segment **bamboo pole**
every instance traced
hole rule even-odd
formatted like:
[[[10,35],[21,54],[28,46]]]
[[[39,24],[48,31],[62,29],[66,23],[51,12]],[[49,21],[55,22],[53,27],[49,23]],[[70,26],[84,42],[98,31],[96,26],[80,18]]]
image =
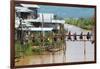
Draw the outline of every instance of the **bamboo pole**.
[[[84,37],[84,61],[86,61],[86,42]]]

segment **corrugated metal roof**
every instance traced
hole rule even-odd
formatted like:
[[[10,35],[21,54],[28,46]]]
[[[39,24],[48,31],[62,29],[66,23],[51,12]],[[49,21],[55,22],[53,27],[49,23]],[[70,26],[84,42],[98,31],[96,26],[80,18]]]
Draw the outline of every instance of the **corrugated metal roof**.
[[[39,8],[39,6],[34,4],[20,4],[24,7],[30,8],[28,7],[35,8]]]
[[[29,9],[24,7],[15,7],[17,13],[18,12],[31,12],[33,11]]]

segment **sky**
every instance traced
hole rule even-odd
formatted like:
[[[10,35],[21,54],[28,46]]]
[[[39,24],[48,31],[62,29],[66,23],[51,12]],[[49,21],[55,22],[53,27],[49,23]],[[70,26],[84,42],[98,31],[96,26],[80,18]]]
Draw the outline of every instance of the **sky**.
[[[85,17],[83,18],[88,17],[92,17],[94,14],[94,10],[96,9],[92,8],[87,8],[73,7],[69,7],[65,6],[67,7],[63,6],[53,6],[43,5],[39,5],[40,8],[38,9],[39,13],[52,13],[59,16],[63,18],[70,18],[68,17],[74,18],[76,18]]]

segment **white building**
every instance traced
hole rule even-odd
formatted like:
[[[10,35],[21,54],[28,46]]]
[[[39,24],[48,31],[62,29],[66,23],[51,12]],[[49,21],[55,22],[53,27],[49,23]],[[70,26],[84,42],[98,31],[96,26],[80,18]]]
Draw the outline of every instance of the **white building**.
[[[15,24],[15,28],[18,28],[20,24],[20,20],[22,17],[23,20],[21,22],[22,25],[27,27],[29,28],[25,29],[23,26],[23,30],[25,30],[29,29],[27,30],[34,31],[43,31],[41,30],[46,31],[52,31],[54,29],[58,29],[59,31],[60,27],[60,24],[64,24],[66,22],[63,20],[55,20],[54,18],[54,14],[52,13],[38,13],[38,9],[41,8],[37,5],[23,4],[20,4],[20,6],[17,6],[15,7],[16,11],[16,15],[15,19],[16,17]]]

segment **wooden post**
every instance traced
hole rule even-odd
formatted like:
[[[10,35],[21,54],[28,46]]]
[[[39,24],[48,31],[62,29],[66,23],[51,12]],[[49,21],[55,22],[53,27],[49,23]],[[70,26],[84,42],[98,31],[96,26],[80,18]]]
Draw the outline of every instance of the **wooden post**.
[[[84,61],[86,61],[86,41],[84,37]]]
[[[44,18],[42,13],[42,41],[43,39],[42,44],[42,49],[44,46],[44,33],[43,28]]]

